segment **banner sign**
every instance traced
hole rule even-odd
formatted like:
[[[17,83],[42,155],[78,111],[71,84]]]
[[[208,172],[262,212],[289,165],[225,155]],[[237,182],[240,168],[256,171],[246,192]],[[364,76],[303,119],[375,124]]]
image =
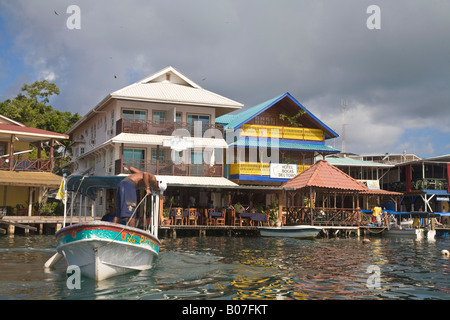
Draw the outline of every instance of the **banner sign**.
[[[295,164],[285,164],[271,163],[270,166],[270,178],[276,178],[289,179],[293,178],[298,175],[297,174],[297,165]]]

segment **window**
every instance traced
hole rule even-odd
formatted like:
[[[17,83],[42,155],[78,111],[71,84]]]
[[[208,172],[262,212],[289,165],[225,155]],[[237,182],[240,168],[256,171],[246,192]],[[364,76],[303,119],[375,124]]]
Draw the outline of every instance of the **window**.
[[[180,112],[176,112],[176,123],[177,127],[181,127],[182,123],[182,113]]]
[[[146,111],[142,110],[128,110],[124,109],[122,112],[122,118],[127,119],[137,120],[141,120],[145,121],[146,119]]]
[[[158,161],[163,162],[165,159],[165,150],[163,149],[159,149],[159,155],[158,153],[158,149],[152,149],[152,163],[155,164],[156,164],[157,160],[160,160]]]
[[[188,129],[191,133],[191,134],[195,133],[195,128],[198,128],[199,125],[201,126],[201,131],[202,135],[209,127],[210,121],[210,116],[208,115],[193,115],[191,114],[187,116]]]
[[[164,111],[153,111],[153,124],[164,124],[166,119],[166,112]]]
[[[196,165],[203,164],[203,152],[196,152],[192,151],[191,154],[191,164],[192,164]]]
[[[123,152],[123,159],[124,163],[128,166],[131,166],[137,168],[138,170],[145,171],[145,150],[141,149],[124,149]]]
[[[7,154],[7,143],[3,142],[0,142],[0,155],[3,155]]]
[[[111,112],[111,128],[114,128],[115,124],[115,120],[114,111],[113,109]]]

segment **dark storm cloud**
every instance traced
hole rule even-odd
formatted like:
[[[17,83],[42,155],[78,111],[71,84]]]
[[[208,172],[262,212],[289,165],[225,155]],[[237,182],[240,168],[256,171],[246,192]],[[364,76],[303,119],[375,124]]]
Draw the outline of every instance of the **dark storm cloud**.
[[[448,1],[325,0],[303,1],[296,0],[266,1],[256,0],[210,1],[202,0],[180,1],[75,1],[81,10],[81,30],[67,30],[65,9],[75,2],[55,0],[39,1],[22,0],[0,4],[1,14],[10,30],[14,30],[16,45],[24,53],[24,63],[34,68],[36,77],[53,77],[63,93],[53,103],[59,108],[85,113],[109,93],[142,78],[171,64],[205,88],[250,106],[284,93],[289,92],[326,123],[340,133],[342,125],[341,99],[347,99],[347,150],[352,148],[354,152],[383,152],[406,145],[410,142],[399,140],[408,128],[423,128],[439,123],[443,131],[450,127],[450,116],[444,112],[449,108],[450,95],[448,86],[450,66],[450,5]],[[369,30],[366,25],[368,5],[377,4],[381,9],[381,30]]]

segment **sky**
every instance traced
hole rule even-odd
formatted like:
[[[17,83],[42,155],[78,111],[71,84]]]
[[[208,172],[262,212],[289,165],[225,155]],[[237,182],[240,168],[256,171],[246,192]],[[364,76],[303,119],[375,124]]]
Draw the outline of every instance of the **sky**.
[[[326,142],[337,149],[358,154],[402,153],[415,154],[423,158],[450,153],[450,1],[444,0],[212,0],[0,0],[0,102],[15,97],[23,84],[45,79],[56,83],[62,93],[50,101],[55,109],[85,114],[110,93],[146,77],[170,65],[204,88],[250,107],[288,92],[317,117],[341,136]],[[379,10],[368,10],[375,4]],[[80,11],[72,11],[74,4]]]

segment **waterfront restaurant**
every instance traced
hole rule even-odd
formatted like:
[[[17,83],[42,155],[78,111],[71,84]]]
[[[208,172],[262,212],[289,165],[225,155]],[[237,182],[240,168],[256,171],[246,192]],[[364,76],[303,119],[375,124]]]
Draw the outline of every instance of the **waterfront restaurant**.
[[[286,93],[244,110],[241,110],[216,118],[216,123],[223,125],[229,146],[226,155],[225,177],[239,185],[230,195],[233,203],[239,203],[248,210],[265,211],[271,207],[277,206],[280,213],[283,209],[285,198],[281,185],[293,178],[314,164],[315,157],[338,153],[339,151],[327,145],[325,141],[338,137],[338,134],[322,122],[291,95]]]
[[[139,81],[109,94],[72,127],[68,132],[73,142],[72,157],[69,164],[74,174],[107,176],[126,175],[130,166],[152,173],[160,180],[166,181],[168,188],[165,194],[164,208],[179,207],[187,208],[192,207],[205,209],[209,207],[221,208],[227,196],[225,191],[238,185],[223,177],[224,166],[222,159],[223,152],[228,146],[223,136],[223,125],[216,123],[215,118],[239,109],[244,105],[235,101],[204,89],[173,67],[169,66]],[[108,204],[115,204],[115,190],[103,190],[93,203],[85,204],[95,208],[96,215],[102,216],[108,209]]]
[[[287,194],[286,205],[287,210],[286,219],[286,223],[291,224],[349,225],[353,226],[363,224],[368,221],[360,209],[371,211],[373,206],[369,207],[365,201],[361,204],[361,197],[367,199],[367,196],[389,197],[396,203],[402,193],[394,192],[378,189],[370,189],[361,182],[353,178],[325,160],[320,160],[294,178],[282,185],[283,188]],[[380,205],[379,201],[376,205]]]

